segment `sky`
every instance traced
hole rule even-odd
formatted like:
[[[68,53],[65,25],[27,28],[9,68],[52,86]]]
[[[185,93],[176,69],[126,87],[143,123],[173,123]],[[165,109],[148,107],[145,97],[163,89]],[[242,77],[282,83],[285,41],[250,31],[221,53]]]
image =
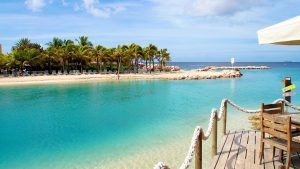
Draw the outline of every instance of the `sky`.
[[[151,43],[156,45],[160,48],[168,48],[171,55],[172,61],[201,62],[220,61],[218,62],[228,61],[234,56],[237,62],[255,61],[259,62],[278,61],[300,61],[300,46],[258,45],[256,32],[260,29],[299,15],[300,11],[300,0],[295,0],[0,0],[0,43],[3,47],[3,52],[10,52],[12,46],[21,38],[29,38],[33,42],[39,43],[44,47],[54,37],[73,40],[81,36],[88,36],[94,45],[100,44],[107,47],[113,47],[118,45],[135,43],[145,46]]]

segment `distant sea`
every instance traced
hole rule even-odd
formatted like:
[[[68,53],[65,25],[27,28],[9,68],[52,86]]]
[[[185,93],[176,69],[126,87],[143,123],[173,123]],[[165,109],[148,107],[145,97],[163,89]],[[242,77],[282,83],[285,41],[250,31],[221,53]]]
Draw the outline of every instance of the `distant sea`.
[[[151,80],[97,81],[84,83],[13,86],[0,86],[0,169],[148,169],[152,169],[155,164],[161,161],[167,164],[172,168],[178,168],[186,156],[194,129],[197,125],[207,128],[208,122],[212,108],[219,108],[222,99],[227,98],[248,109],[258,109],[261,103],[270,103],[276,99],[282,98],[282,88],[281,79],[287,76],[292,77],[292,81],[297,87],[293,91],[297,93],[292,99],[292,103],[300,106],[300,63],[296,62],[247,62],[235,63],[236,66],[259,65],[271,66],[273,69],[263,70],[242,70],[242,78],[175,81],[169,80]],[[228,130],[249,129],[248,114],[237,111],[229,106],[228,113]],[[193,69],[208,66],[231,66],[226,62],[171,62],[170,65],[175,65],[185,69]],[[208,168],[210,161],[210,140],[204,143],[204,168]]]
[[[188,70],[206,67],[207,66],[231,66],[231,63],[229,62],[171,62],[167,64],[171,66],[179,66],[181,69]],[[238,62],[233,65],[235,66],[268,66],[274,68],[300,68],[300,62]]]

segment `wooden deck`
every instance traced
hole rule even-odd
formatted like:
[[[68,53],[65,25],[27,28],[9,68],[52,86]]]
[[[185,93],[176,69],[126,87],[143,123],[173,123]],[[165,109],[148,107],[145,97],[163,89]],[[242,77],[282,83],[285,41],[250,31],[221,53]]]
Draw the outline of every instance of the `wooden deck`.
[[[272,157],[272,152],[269,146],[266,143],[265,146],[264,156],[261,166],[259,163],[259,156],[258,158],[259,150],[260,132],[252,131],[241,131],[239,132],[233,131],[224,136],[221,141],[218,148],[217,155],[213,159],[210,169],[276,169],[285,162],[285,157],[283,163],[279,159],[277,150],[274,159]],[[300,168],[300,154],[296,153],[298,154],[293,154],[291,165],[292,168]]]

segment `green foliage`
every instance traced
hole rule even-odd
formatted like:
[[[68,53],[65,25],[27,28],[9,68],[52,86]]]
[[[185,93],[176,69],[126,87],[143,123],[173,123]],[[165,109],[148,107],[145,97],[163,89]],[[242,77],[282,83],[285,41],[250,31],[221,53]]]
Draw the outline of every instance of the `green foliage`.
[[[108,70],[118,70],[118,72],[125,70],[134,72],[138,72],[140,62],[145,62],[150,65],[154,65],[155,60],[157,60],[161,71],[163,68],[170,59],[170,55],[166,49],[159,50],[155,45],[151,44],[144,48],[137,44],[133,43],[129,45],[120,45],[115,48],[109,48],[99,45],[93,46],[93,45],[86,36],[81,36],[74,41],[70,40],[65,40],[55,37],[50,42],[46,43],[46,48],[42,48],[38,43],[33,43],[27,38],[20,39],[12,48],[11,54],[0,55],[0,69],[7,69],[28,67],[32,70],[48,70],[50,74],[54,70],[60,70],[64,72],[66,68],[68,71],[72,69],[79,69],[82,71],[85,69],[96,68],[97,72],[107,69]]]
[[[171,67],[165,67],[162,69],[166,72],[171,72]]]
[[[16,61],[14,57],[10,54],[3,54],[1,55],[0,56],[0,68],[5,69],[9,69],[14,67],[20,63]]]

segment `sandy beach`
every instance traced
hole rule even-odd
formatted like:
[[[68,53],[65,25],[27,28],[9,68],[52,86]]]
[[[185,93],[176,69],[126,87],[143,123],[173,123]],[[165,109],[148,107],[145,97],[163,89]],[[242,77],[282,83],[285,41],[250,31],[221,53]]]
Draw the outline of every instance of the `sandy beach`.
[[[82,74],[80,75],[55,75],[33,76],[7,77],[0,78],[0,85],[16,85],[37,84],[63,83],[85,82],[90,81],[117,81],[117,74]],[[194,70],[186,71],[182,70],[177,72],[171,72],[167,73],[165,72],[148,74],[120,74],[120,80],[197,80],[206,79],[227,78],[233,78],[240,77],[242,74],[238,71],[234,70],[212,71],[205,71],[205,72]]]

